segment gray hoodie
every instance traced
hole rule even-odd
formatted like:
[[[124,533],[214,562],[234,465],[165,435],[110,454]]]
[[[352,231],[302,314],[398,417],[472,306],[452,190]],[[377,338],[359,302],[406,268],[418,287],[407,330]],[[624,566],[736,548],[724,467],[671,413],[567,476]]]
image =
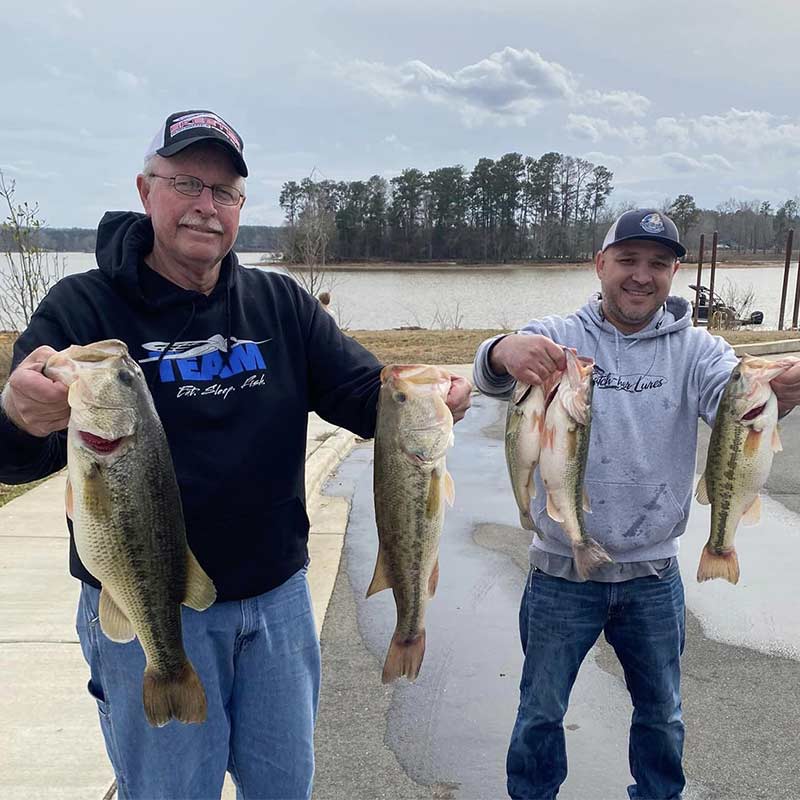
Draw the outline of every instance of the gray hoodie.
[[[545,335],[561,345],[575,348],[579,355],[593,357],[595,364],[591,435],[585,484],[592,511],[585,515],[587,533],[603,545],[616,563],[649,562],[677,555],[679,537],[686,528],[693,490],[698,416],[712,426],[719,400],[737,358],[726,341],[692,325],[690,305],[685,299],[672,296],[644,329],[626,336],[603,317],[598,295],[574,314],[566,317],[549,317],[529,323],[520,333]],[[536,495],[532,502],[533,519],[544,538],[534,537],[533,548],[564,557],[572,556],[570,545],[559,524],[550,519],[545,510],[546,494],[536,471]],[[488,396],[507,397],[515,380],[507,375],[500,377],[491,372],[488,361],[489,349],[501,336],[483,342],[476,353],[474,374],[477,387]]]

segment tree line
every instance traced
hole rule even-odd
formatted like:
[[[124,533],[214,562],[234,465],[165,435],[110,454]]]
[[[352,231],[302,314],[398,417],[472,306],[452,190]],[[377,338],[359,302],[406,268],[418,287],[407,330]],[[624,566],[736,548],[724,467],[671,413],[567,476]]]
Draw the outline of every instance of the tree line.
[[[598,223],[612,189],[613,173],[602,165],[552,151],[536,158],[512,152],[495,159],[481,158],[469,173],[459,164],[426,172],[410,167],[388,181],[377,174],[364,181],[301,180],[284,182],[278,201],[285,214],[284,256],[288,261],[319,265],[331,260],[390,260],[397,261],[452,260],[498,262],[513,260],[575,259],[589,256],[597,247]]]
[[[674,219],[691,258],[697,258],[700,235],[705,234],[705,262],[711,258],[711,233],[717,230],[721,258],[727,258],[729,254],[757,256],[782,256],[785,252],[787,234],[790,229],[795,231],[794,246],[800,245],[800,195],[789,199],[775,207],[769,202],[755,200],[743,201],[731,198],[711,209],[698,208],[692,196],[688,194],[678,196],[671,204],[667,203],[664,210]]]
[[[41,226],[32,231],[32,245],[44,250],[61,253],[76,252],[95,252],[97,229],[75,228],[54,228]],[[263,253],[281,251],[283,230],[280,226],[265,226],[241,225],[234,248],[239,252]],[[4,224],[0,229],[0,253],[15,249],[15,243],[11,228]]]

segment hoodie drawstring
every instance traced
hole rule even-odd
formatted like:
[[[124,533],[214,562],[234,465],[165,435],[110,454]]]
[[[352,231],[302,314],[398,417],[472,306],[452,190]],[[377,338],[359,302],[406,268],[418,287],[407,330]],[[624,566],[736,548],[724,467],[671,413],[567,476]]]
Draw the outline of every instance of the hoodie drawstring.
[[[225,335],[226,347],[222,357],[226,367],[230,367],[230,355],[232,347],[231,322],[231,286],[228,280],[226,288],[225,316],[226,320]]]
[[[196,301],[193,300],[190,315],[182,328],[178,331],[167,345],[161,352],[156,363],[156,368],[152,375],[154,375],[149,383],[152,392],[153,387],[151,382],[160,372],[161,364],[164,359],[172,347],[180,338],[191,325],[195,317],[197,308]]]

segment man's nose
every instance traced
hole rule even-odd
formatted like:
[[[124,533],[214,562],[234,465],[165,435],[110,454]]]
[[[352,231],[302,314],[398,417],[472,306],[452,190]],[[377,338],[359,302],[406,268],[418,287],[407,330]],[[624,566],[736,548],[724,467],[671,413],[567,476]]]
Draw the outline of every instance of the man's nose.
[[[651,275],[649,267],[645,264],[639,264],[634,270],[631,275],[632,279],[639,284],[648,284],[651,279]]]
[[[200,195],[194,198],[197,211],[207,216],[212,215],[216,215],[217,209],[213,199],[212,189],[210,187],[204,186],[201,191]]]

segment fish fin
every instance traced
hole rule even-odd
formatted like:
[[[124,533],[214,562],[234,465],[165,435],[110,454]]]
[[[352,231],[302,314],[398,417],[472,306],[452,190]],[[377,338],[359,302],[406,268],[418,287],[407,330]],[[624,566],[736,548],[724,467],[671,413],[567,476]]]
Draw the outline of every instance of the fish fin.
[[[779,433],[777,426],[773,430],[771,445],[773,453],[780,452],[783,450],[781,441]]]
[[[563,515],[559,512],[552,499],[552,497],[548,492],[547,497],[547,504],[546,508],[548,516],[553,520],[557,522],[563,523],[564,521]]]
[[[535,498],[537,493],[537,489],[535,480],[534,475],[536,465],[535,462],[533,466],[532,466],[526,487],[530,498]]]
[[[752,457],[758,450],[762,435],[762,431],[755,430],[754,428],[750,428],[746,437],[743,449],[744,455],[747,457]]]
[[[74,501],[72,485],[68,476],[66,483],[65,494],[65,503],[66,515],[70,520],[74,520]]]
[[[378,552],[374,574],[366,595],[367,598],[376,593],[388,588],[392,588],[392,582],[388,568],[383,546],[379,544]]]
[[[424,629],[410,640],[402,640],[397,632],[393,635],[384,665],[382,676],[382,683],[387,684],[405,675],[409,681],[414,681],[419,673],[424,656],[426,636]]]
[[[757,496],[746,510],[742,518],[743,525],[755,525],[761,520],[761,500],[759,495],[755,495]]]
[[[516,382],[510,398],[512,404],[516,406],[524,400],[530,392],[532,388],[531,384],[522,383],[524,382]]]
[[[431,599],[435,594],[438,585],[439,575],[439,562],[438,556],[428,581],[428,595]]]
[[[698,503],[709,506],[710,502],[705,474],[703,474],[700,478],[698,482],[695,495]]]
[[[440,510],[443,497],[443,480],[444,476],[439,474],[435,469],[431,474],[428,489],[428,494],[425,514],[427,519],[434,519],[438,514]]]
[[[187,562],[186,591],[182,603],[191,608],[198,611],[203,611],[213,604],[217,597],[216,589],[211,579],[199,563],[190,548],[187,547]]]
[[[601,565],[605,563],[612,563],[612,559],[606,551],[600,544],[590,537],[587,537],[572,546],[575,566],[579,577],[585,580]]]
[[[186,723],[203,723],[207,718],[207,703],[203,686],[192,664],[187,660],[175,676],[163,676],[148,664],[144,673],[142,695],[145,714],[151,726],[162,727],[173,719]]]
[[[99,605],[99,620],[102,631],[110,640],[120,643],[126,643],[132,641],[135,637],[135,631],[130,621],[113,599],[107,589],[104,586],[101,590]]]
[[[697,574],[697,581],[702,582],[716,578],[723,578],[733,584],[738,583],[740,574],[738,558],[735,548],[719,553],[712,552],[707,543],[702,552]]]
[[[455,485],[451,474],[447,471],[445,471],[444,478],[444,482],[445,498],[449,506],[453,507],[455,499]]]
[[[520,509],[519,511],[520,523],[521,527],[526,530],[536,530],[530,513],[531,512]]]
[[[591,513],[591,507],[589,497],[586,489],[584,485],[582,493],[582,507],[585,512]]]

